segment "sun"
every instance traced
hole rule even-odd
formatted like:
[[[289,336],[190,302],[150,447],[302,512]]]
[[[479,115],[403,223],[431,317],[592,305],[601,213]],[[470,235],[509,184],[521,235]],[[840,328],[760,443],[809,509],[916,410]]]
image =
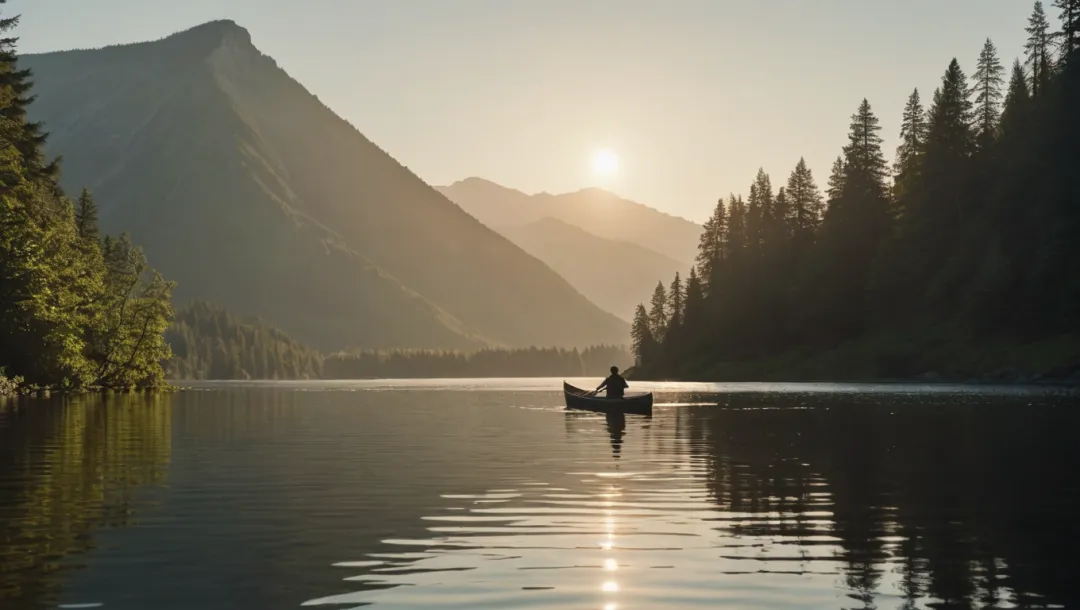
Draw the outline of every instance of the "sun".
[[[593,157],[593,169],[596,174],[603,176],[611,176],[617,174],[619,169],[619,159],[617,155],[610,150],[604,149],[596,152]]]

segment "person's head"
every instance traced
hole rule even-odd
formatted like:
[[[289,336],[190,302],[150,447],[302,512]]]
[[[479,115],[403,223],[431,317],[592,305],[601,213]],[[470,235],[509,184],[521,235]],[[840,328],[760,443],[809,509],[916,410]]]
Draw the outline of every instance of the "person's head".
[[[610,371],[613,374],[618,374],[619,372],[619,368],[616,366],[611,366]]]

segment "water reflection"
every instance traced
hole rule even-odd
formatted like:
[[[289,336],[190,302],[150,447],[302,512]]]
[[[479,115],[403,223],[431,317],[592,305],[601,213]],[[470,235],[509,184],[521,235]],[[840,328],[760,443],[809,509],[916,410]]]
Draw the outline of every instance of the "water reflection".
[[[749,396],[727,397],[722,406],[661,411],[655,422],[599,416],[565,416],[569,442],[588,443],[606,431],[611,450],[609,459],[568,460],[565,471],[577,479],[572,484],[507,487],[471,496],[443,495],[457,501],[425,520],[454,524],[429,526],[430,538],[390,541],[392,545],[425,549],[423,555],[400,557],[395,576],[382,569],[379,582],[388,588],[378,595],[350,594],[312,600],[311,605],[372,602],[378,607],[466,607],[496,598],[501,606],[559,607],[596,597],[594,607],[657,608],[689,606],[903,608],[1068,607],[1080,601],[1067,574],[1077,541],[1076,425],[1080,420],[1067,401],[1035,400],[1021,406],[1002,396],[929,399],[924,396],[868,396]],[[548,591],[543,598],[514,596],[511,590]],[[449,580],[443,571],[452,567],[469,573]]]
[[[1074,398],[1034,394],[865,393],[660,395],[653,419],[563,412],[559,392],[400,390],[312,392],[255,387],[105,403],[92,399],[0,408],[0,608],[54,608],[59,604],[102,603],[105,610],[269,607],[489,608],[902,608],[1077,607],[1076,567],[1080,417]]]
[[[77,398],[52,401],[0,401],[0,608],[33,608],[55,606],[66,574],[77,565],[76,558],[94,547],[94,530],[127,526],[132,522],[134,497],[140,488],[164,484],[169,463],[171,414],[167,398],[121,397]]]

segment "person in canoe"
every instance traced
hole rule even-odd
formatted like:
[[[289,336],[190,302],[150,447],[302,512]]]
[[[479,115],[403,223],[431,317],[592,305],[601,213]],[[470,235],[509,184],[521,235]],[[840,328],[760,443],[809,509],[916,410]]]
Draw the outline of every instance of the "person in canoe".
[[[602,390],[606,388],[607,392],[607,398],[621,399],[624,395],[624,390],[629,387],[627,381],[619,374],[619,370],[617,366],[610,367],[611,374],[597,388],[593,393],[594,395]]]

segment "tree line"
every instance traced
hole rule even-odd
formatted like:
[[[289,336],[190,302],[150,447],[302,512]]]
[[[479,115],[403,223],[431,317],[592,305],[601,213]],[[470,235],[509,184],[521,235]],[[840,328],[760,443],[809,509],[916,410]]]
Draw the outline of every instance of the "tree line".
[[[366,351],[338,354],[328,357],[324,362],[323,377],[330,379],[410,378],[513,377],[577,377],[606,376],[611,365],[625,368],[633,363],[633,357],[627,347],[602,345],[583,349],[539,348],[506,349],[490,348],[469,353],[461,352],[424,350]]]
[[[47,135],[42,126],[27,119],[27,110],[33,102],[31,72],[18,68],[17,38],[11,36],[19,17],[0,17],[0,391],[14,391],[36,387],[67,390],[155,388],[165,383],[162,363],[171,356],[163,335],[172,318],[171,295],[173,284],[149,267],[143,252],[126,237],[101,236],[98,225],[98,208],[91,194],[84,190],[74,203],[59,185],[60,160],[48,160],[43,150]]]
[[[294,340],[281,330],[259,319],[240,319],[220,306],[197,300],[179,309],[174,323],[165,335],[174,353],[167,367],[168,378],[178,380],[314,379],[359,379],[382,378],[590,376],[604,375],[612,363],[626,368],[634,361],[629,349],[623,346],[595,346],[584,349],[532,348],[518,349],[490,348],[472,352],[430,350],[354,350],[327,355]]]
[[[793,354],[813,355],[862,342],[858,360],[876,375],[912,375],[934,361],[927,355],[932,346],[943,359],[965,346],[998,341],[1015,344],[1063,336],[1075,339],[1080,317],[1080,199],[1076,190],[1080,156],[1080,0],[1055,0],[1062,26],[1055,31],[1041,1],[1036,3],[1028,23],[1024,58],[1015,60],[1008,75],[991,40],[985,41],[970,78],[953,58],[927,105],[920,90],[913,90],[903,111],[899,145],[892,164],[886,159],[879,120],[865,98],[852,117],[848,137],[823,190],[802,159],[778,189],[764,169],[758,171],[745,198],[734,194],[718,203],[701,236],[696,264],[687,277],[658,285],[649,306],[639,305],[631,330],[641,374],[679,376],[717,370],[718,363],[780,361]]]
[[[322,366],[322,356],[318,351],[297,342],[280,330],[260,320],[240,320],[223,308],[197,299],[179,310],[174,324],[165,335],[174,352],[168,366],[168,376],[172,379],[197,380],[204,379],[231,380],[248,379],[316,379],[320,377]]]

